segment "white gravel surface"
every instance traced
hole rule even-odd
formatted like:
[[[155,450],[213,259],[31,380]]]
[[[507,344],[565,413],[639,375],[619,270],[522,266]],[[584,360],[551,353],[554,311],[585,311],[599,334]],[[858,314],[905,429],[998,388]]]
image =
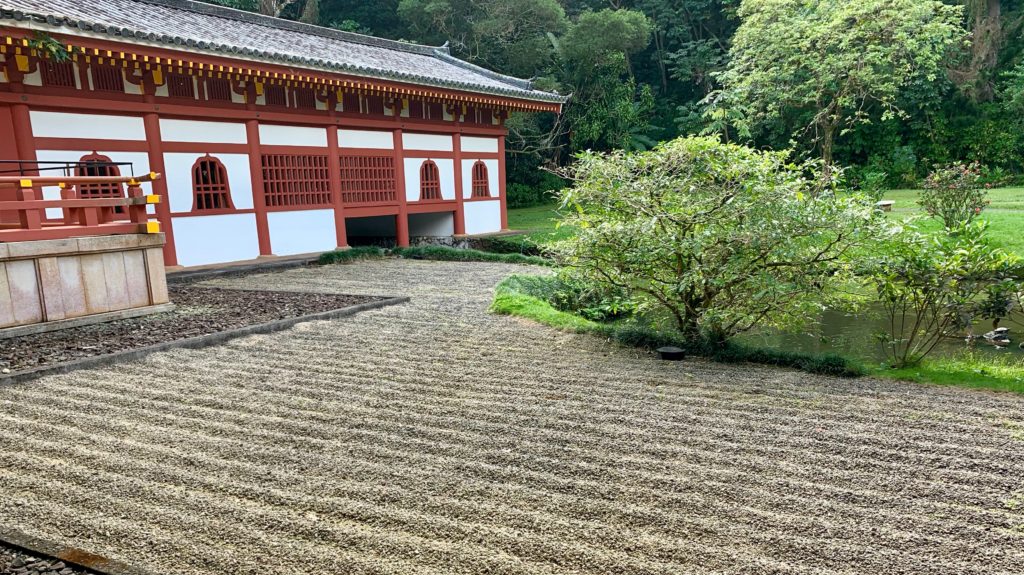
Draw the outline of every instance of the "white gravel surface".
[[[878,381],[831,379],[787,370],[693,362],[669,363],[586,336],[563,334],[521,320],[486,314],[492,286],[507,274],[527,269],[507,265],[386,260],[220,280],[214,283],[236,287],[413,296],[413,302],[334,321],[307,323],[285,332],[234,340],[220,347],[159,353],[140,363],[79,372],[0,388],[0,524],[161,574],[536,573],[664,574],[713,573],[1016,574],[1024,572],[1024,397]]]

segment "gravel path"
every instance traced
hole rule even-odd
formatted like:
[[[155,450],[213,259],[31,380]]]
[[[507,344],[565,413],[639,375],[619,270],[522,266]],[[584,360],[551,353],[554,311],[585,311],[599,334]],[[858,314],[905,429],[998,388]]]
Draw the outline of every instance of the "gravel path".
[[[210,282],[234,287],[413,296],[413,302],[340,320],[302,324],[289,331],[234,340],[220,347],[157,354],[138,364],[74,373],[0,389],[0,523],[162,574],[663,574],[708,573],[1019,574],[1024,564],[1024,397],[878,381],[830,379],[786,370],[698,362],[668,363],[588,337],[559,333],[518,319],[487,315],[491,287],[516,266],[386,260]]]

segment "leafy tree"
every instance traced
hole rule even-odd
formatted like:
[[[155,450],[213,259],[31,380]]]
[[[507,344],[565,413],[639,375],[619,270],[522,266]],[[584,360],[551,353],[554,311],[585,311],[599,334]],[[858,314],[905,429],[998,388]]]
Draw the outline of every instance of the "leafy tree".
[[[963,337],[976,317],[992,317],[1007,310],[993,314],[993,300],[1006,301],[1008,295],[1020,290],[1020,265],[1017,259],[998,249],[994,249],[984,240],[985,224],[979,223],[962,225],[950,233],[927,233],[912,225],[881,246],[883,250],[871,263],[866,274],[869,284],[873,285],[889,323],[889,329],[882,337],[882,343],[892,367],[899,368],[916,365],[946,337]]]
[[[817,316],[825,302],[840,297],[843,287],[854,279],[850,257],[881,236],[883,218],[871,202],[857,196],[813,196],[800,167],[788,165],[785,153],[763,152],[700,137],[675,140],[648,152],[599,154],[589,152],[580,155],[572,173],[573,186],[562,193],[565,221],[578,233],[553,247],[555,257],[582,277],[635,295],[649,308],[666,312],[674,326],[688,338],[708,337],[719,343],[755,327],[799,325]]]
[[[829,178],[834,164],[833,149],[838,135],[868,120],[868,106],[879,106],[884,119],[903,112],[896,106],[901,90],[915,78],[937,79],[948,52],[962,40],[961,10],[937,0],[859,0],[855,2],[836,2],[832,0],[744,0],[739,10],[741,22],[730,49],[730,61],[727,71],[719,76],[729,101],[750,110],[749,122],[756,125],[795,115],[805,123],[799,130],[815,144],[824,163],[823,178]]]
[[[571,144],[574,150],[592,149],[644,149],[655,144],[647,135],[654,97],[649,87],[638,85],[631,73],[630,56],[645,48],[650,40],[650,23],[642,13],[628,10],[603,10],[598,12],[584,12],[561,40],[555,41],[561,67],[558,71],[566,90],[574,95],[565,112],[568,123],[571,127]]]

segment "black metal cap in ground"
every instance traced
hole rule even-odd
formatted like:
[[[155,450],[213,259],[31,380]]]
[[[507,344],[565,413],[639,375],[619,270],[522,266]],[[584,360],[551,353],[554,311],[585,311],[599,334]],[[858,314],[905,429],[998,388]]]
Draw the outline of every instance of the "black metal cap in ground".
[[[683,349],[672,346],[665,346],[657,349],[660,359],[668,361],[682,361],[685,357],[685,353]]]

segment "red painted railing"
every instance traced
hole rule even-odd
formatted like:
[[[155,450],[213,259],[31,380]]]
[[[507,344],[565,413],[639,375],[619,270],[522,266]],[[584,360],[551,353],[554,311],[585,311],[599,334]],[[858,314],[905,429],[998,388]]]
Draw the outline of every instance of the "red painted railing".
[[[17,212],[17,221],[0,222],[0,242],[27,241],[87,236],[145,233],[157,233],[161,230],[158,222],[149,220],[147,205],[159,203],[160,196],[143,194],[140,183],[159,179],[160,174],[152,173],[142,177],[62,176],[46,176],[0,177],[0,188],[16,188],[16,201],[0,201],[0,213]],[[99,184],[127,186],[127,198],[80,198],[74,186]],[[61,200],[39,200],[38,187],[57,186],[61,189]],[[62,209],[63,218],[49,221],[44,214],[47,208]]]

